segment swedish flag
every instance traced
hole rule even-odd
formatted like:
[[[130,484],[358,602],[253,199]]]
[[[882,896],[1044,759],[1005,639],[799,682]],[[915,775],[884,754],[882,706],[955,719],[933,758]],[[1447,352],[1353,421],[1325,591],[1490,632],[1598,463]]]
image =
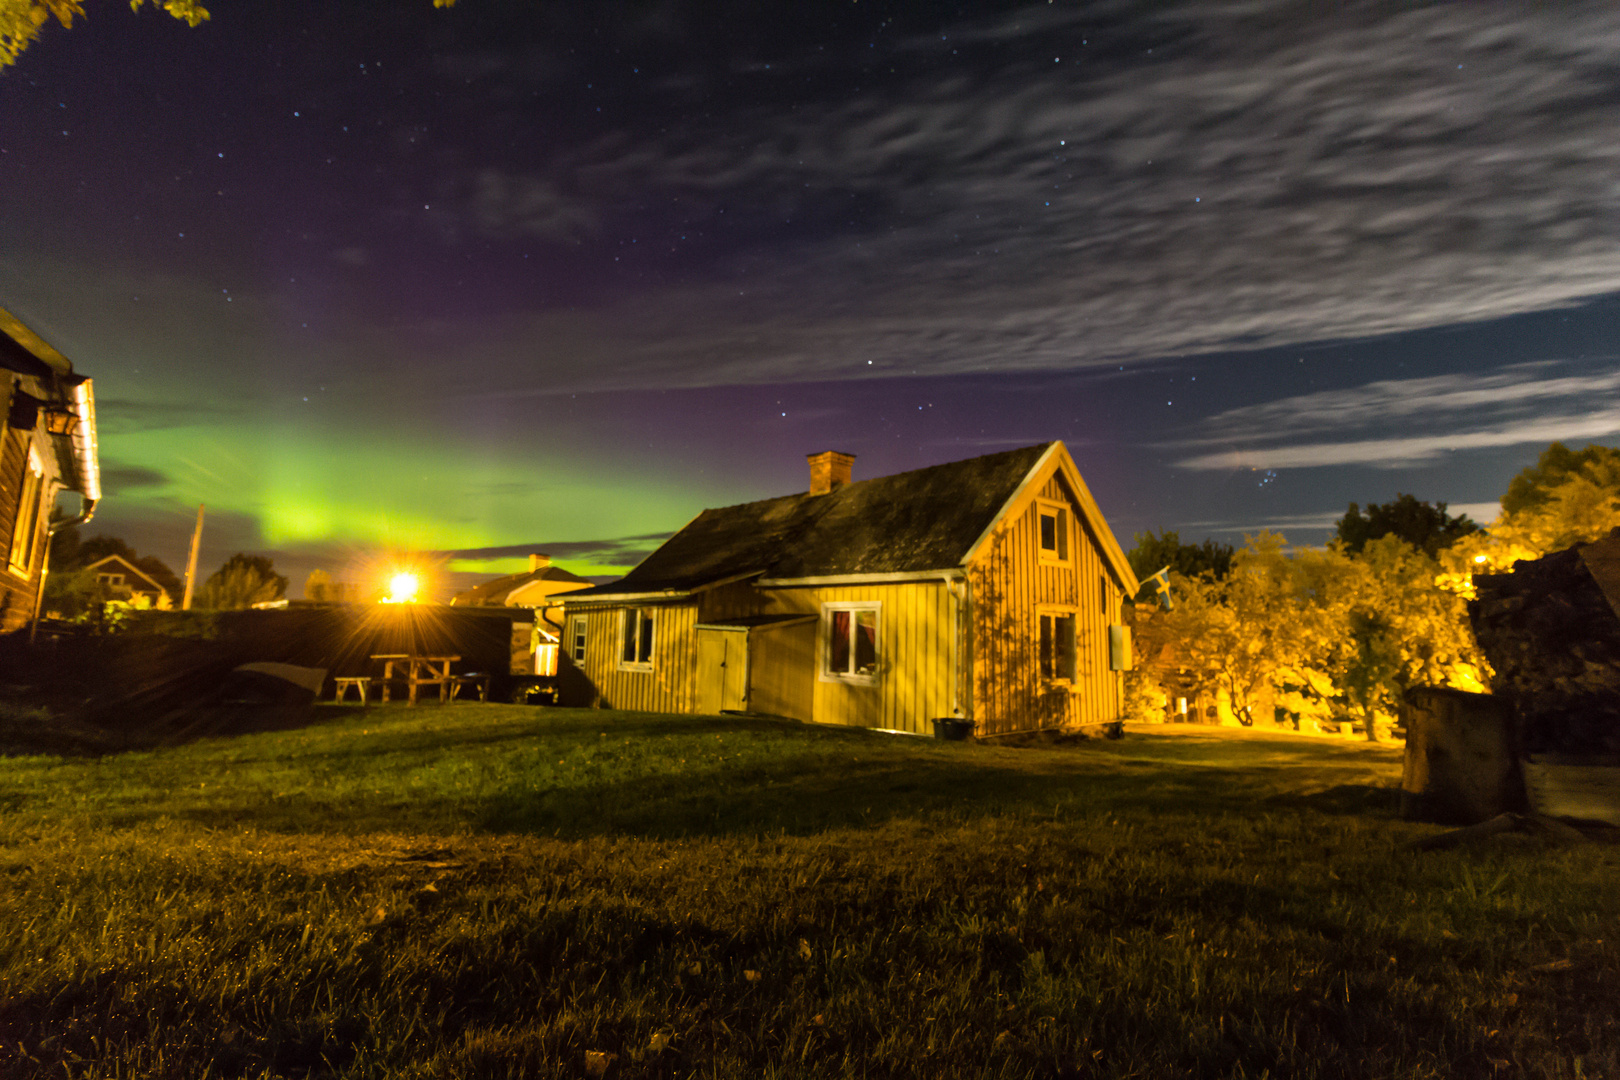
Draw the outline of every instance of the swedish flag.
[[[1147,582],[1153,586],[1164,609],[1168,611],[1173,609],[1173,602],[1170,589],[1169,574],[1170,567],[1167,566],[1148,578]]]

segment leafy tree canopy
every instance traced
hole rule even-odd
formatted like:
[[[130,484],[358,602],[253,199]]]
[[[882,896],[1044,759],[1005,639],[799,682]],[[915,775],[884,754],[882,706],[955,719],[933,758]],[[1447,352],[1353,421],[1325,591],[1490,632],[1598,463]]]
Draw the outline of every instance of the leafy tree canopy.
[[[1504,514],[1515,515],[1541,508],[1553,500],[1556,489],[1582,475],[1590,479],[1620,470],[1620,450],[1595,444],[1574,452],[1559,442],[1554,442],[1542,453],[1536,465],[1526,469],[1513,479],[1501,501]]]
[[[38,38],[43,27],[54,17],[63,27],[71,27],[74,17],[87,17],[81,0],[0,0],[0,68],[15,63],[19,55]],[[210,12],[196,0],[151,0],[152,5],[193,27],[211,18]],[[457,0],[433,0],[435,8],[452,7]],[[130,0],[131,9],[138,12],[148,0]]]
[[[1360,553],[1369,541],[1394,535],[1432,558],[1464,536],[1481,531],[1480,526],[1465,515],[1450,516],[1445,502],[1424,502],[1409,494],[1399,493],[1395,501],[1382,504],[1369,504],[1364,515],[1357,503],[1350,503],[1346,514],[1337,522],[1335,536],[1351,554]]]
[[[1162,530],[1157,536],[1151,531],[1134,535],[1135,546],[1127,555],[1127,559],[1139,580],[1145,581],[1149,576],[1168,566],[1172,571],[1188,578],[1196,578],[1206,573],[1217,579],[1225,578],[1230,573],[1234,552],[1233,546],[1206,539],[1200,544],[1183,544],[1176,531]],[[1151,591],[1150,586],[1144,586],[1144,591]]]
[[[196,597],[197,606],[208,609],[238,610],[285,597],[288,579],[274,572],[272,560],[264,556],[236,553],[204,582]]]

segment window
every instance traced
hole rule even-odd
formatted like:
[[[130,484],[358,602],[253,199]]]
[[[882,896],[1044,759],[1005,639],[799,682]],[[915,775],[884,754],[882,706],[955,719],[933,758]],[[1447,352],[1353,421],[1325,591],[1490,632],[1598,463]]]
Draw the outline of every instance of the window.
[[[575,616],[570,619],[569,628],[569,645],[571,658],[577,663],[583,662],[585,658],[586,642],[586,616]]]
[[[106,573],[97,574],[97,582],[111,586],[120,586],[124,584],[124,578],[122,574]]]
[[[31,571],[42,498],[43,469],[36,451],[31,446],[28,459],[24,469],[11,544],[9,560],[11,569],[23,575]]]
[[[1076,621],[1073,613],[1043,612],[1039,615],[1039,652],[1040,674],[1043,681],[1074,681],[1076,668]]]
[[[825,633],[823,678],[865,682],[875,681],[878,671],[879,648],[878,643],[880,606],[875,604],[829,604],[824,606],[823,624]]]
[[[652,611],[645,609],[631,609],[623,612],[621,666],[650,669],[652,665],[654,624]]]
[[[1069,516],[1067,508],[1043,502],[1038,504],[1039,540],[1041,560],[1048,562],[1067,562],[1069,558]]]

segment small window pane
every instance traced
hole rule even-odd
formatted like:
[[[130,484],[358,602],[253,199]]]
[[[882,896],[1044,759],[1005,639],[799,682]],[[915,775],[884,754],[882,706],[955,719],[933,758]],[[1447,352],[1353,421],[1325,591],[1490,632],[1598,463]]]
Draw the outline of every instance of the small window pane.
[[[870,675],[875,673],[877,660],[876,630],[877,612],[872,610],[861,610],[856,612],[855,668],[853,673],[860,675]]]
[[[623,641],[621,658],[623,662],[630,663],[635,662],[639,612],[633,610],[624,612],[623,619]]]
[[[1039,642],[1039,661],[1041,677],[1047,679],[1054,678],[1053,650],[1054,642],[1053,619],[1051,615],[1041,615],[1039,621],[1040,625]]]
[[[650,612],[640,612],[641,620],[640,645],[638,655],[639,663],[651,663],[653,644],[653,619]]]
[[[1059,559],[1068,559],[1068,537],[1067,512],[1060,509],[1055,516],[1056,552]]]
[[[1051,513],[1040,513],[1040,548],[1045,551],[1058,551],[1058,525],[1057,518]]]
[[[1075,619],[1072,615],[1056,617],[1055,621],[1055,670],[1058,678],[1073,681],[1075,674],[1076,651],[1075,646]]]
[[[831,612],[831,628],[829,640],[828,670],[833,673],[846,674],[850,672],[850,636],[851,612],[843,610]]]

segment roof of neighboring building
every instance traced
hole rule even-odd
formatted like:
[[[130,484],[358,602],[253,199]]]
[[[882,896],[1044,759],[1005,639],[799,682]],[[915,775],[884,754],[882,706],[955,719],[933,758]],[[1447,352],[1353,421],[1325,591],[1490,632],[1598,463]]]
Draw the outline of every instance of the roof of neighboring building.
[[[536,582],[545,581],[569,585],[590,586],[591,582],[587,579],[555,566],[547,566],[539,569],[496,578],[457,594],[451,603],[458,606],[502,606],[508,596],[523,586]]]
[[[802,493],[704,511],[621,580],[567,597],[569,602],[622,595],[681,591],[746,576],[788,579],[941,571],[959,568],[1037,466],[1059,443],[1047,443],[847,484],[824,495]]]
[[[152,591],[160,593],[166,592],[163,586],[125,557],[113,553],[88,565],[85,569],[94,571],[108,567],[108,564],[118,564],[118,568],[124,572],[145,582],[148,588],[139,588],[135,591]],[[133,587],[138,586],[140,582],[126,582]]]

